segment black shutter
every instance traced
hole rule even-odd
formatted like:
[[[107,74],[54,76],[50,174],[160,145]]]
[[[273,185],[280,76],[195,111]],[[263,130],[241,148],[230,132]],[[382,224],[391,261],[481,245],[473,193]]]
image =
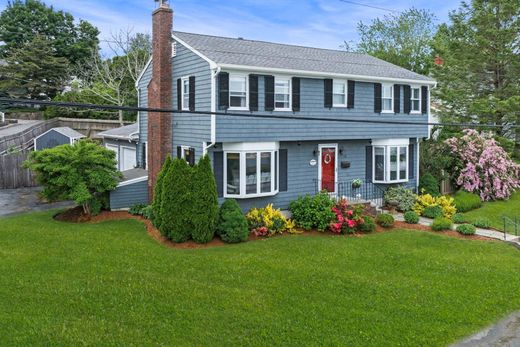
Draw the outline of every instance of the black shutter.
[[[258,75],[249,74],[249,110],[252,111],[258,111]]]
[[[181,146],[177,146],[177,158],[180,159],[182,158],[182,148]]]
[[[190,76],[189,79],[189,110],[191,111],[195,111],[195,76]]]
[[[409,179],[413,179],[415,176],[415,161],[414,148],[415,148],[414,144],[409,144],[408,158],[409,164]]]
[[[422,114],[426,114],[428,111],[428,87],[424,86],[422,88],[421,86],[421,91],[422,95],[421,100],[421,108]]]
[[[190,166],[195,166],[195,148],[191,147],[189,150],[189,159],[188,161]]]
[[[350,108],[354,108],[355,92],[355,81],[351,80],[348,80],[347,103],[347,107]]]
[[[393,86],[394,92],[394,113],[398,114],[399,112],[400,114],[400,100],[401,92],[400,94],[401,88],[402,87],[398,84],[396,84]]]
[[[229,74],[226,72],[220,72],[219,75],[219,109],[222,110],[227,110],[229,107]]]
[[[275,98],[275,80],[274,76],[264,76],[265,86],[265,110],[268,111],[272,111],[274,110]]]
[[[408,85],[404,85],[404,91],[403,89],[404,95],[404,105],[403,109],[404,113],[409,114],[411,110],[411,87]]]
[[[288,167],[288,154],[287,149],[280,149],[279,152],[279,191],[282,192],[286,192],[288,189],[288,173],[287,175]]]
[[[177,79],[177,109],[178,111],[182,111],[182,81],[179,77],[179,79]]]
[[[295,113],[296,112],[300,111],[300,78],[296,77],[292,77],[292,109]]]
[[[373,154],[373,147],[371,146],[366,146],[366,175],[365,177],[367,182],[372,182],[372,173],[373,169],[372,166],[373,160],[372,156],[373,158],[372,152]]]
[[[324,107],[327,108],[332,108],[333,104],[333,80],[331,79],[324,79]]]
[[[374,86],[374,112],[377,113],[381,113],[382,109],[382,84],[380,83],[375,83]]]
[[[224,189],[223,191],[224,183],[223,161],[224,159],[223,152],[219,151],[221,152],[214,152],[213,155],[213,167],[217,190],[218,198],[223,197]]]
[[[142,146],[142,155],[141,162],[142,160],[141,166],[143,169],[147,169],[147,143],[143,143]]]

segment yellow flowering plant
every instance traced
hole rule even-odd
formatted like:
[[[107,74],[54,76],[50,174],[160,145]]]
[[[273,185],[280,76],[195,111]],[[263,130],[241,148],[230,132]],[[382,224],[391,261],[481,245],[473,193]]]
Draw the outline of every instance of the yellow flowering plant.
[[[284,217],[280,209],[275,209],[271,203],[264,208],[253,208],[247,213],[246,217],[250,229],[258,236],[270,236],[277,233],[282,233],[285,231],[292,233],[295,228],[295,223],[291,220]]]
[[[443,212],[443,216],[451,219],[456,212],[457,212],[453,198],[449,196],[443,196],[435,197],[429,194],[423,194],[418,196],[415,204],[413,210],[415,212],[419,215],[423,215],[425,209],[429,207],[437,206],[441,207]],[[424,190],[421,192],[424,193]]]

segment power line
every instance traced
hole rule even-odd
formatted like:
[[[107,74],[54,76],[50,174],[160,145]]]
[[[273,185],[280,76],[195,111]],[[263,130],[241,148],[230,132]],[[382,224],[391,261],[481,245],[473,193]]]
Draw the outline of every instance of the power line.
[[[370,5],[365,4],[352,1],[344,0],[338,0],[342,2],[356,5],[370,8],[377,9],[381,10],[395,13],[399,13],[400,11],[385,8],[376,6]]]
[[[384,120],[360,119],[334,118],[313,117],[292,115],[259,114],[257,113],[237,113],[202,111],[196,111],[169,109],[136,107],[130,106],[103,105],[80,103],[63,102],[36,100],[32,100],[5,98],[0,98],[0,104],[5,103],[15,105],[30,105],[49,106],[69,108],[80,108],[100,110],[119,111],[147,112],[156,113],[167,113],[174,114],[179,113],[210,116],[209,115],[232,117],[243,117],[263,119],[270,119],[312,121],[343,123],[375,124],[396,125],[429,126],[454,127],[475,128],[483,127],[490,128],[502,128],[506,127],[509,129],[519,128],[520,125],[505,125],[487,124],[465,123],[442,123],[420,122],[411,122]]]

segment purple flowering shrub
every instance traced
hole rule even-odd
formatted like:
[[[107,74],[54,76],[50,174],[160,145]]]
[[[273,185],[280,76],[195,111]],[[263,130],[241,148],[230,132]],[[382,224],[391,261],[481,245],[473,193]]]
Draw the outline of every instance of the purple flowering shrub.
[[[470,129],[466,129],[463,136],[459,138],[454,137],[445,141],[452,153],[457,159],[456,172],[457,184],[469,192],[478,193],[483,201],[502,199],[507,199],[516,189],[520,188],[520,165],[514,163],[504,149],[496,142],[491,133],[484,132],[480,133],[475,130]]]

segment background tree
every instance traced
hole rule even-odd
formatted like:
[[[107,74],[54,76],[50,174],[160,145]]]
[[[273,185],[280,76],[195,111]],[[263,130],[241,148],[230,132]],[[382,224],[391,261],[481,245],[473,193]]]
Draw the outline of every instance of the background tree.
[[[7,6],[0,14],[0,40],[5,44],[0,47],[0,57],[5,57],[12,54],[13,50],[19,49],[34,40],[36,36],[41,36],[50,41],[57,57],[64,57],[73,65],[80,64],[90,57],[90,51],[97,50],[99,43],[98,36],[100,31],[88,22],[82,20],[76,25],[72,15],[62,11],[55,11],[52,6],[48,6],[37,0],[17,0],[8,2]]]
[[[440,84],[433,90],[435,97],[440,101],[439,113],[443,121],[474,122],[484,124],[491,123],[505,126],[498,133],[516,139],[517,152],[520,148],[520,129],[516,130],[516,134],[509,132],[509,125],[520,125],[520,3],[516,0],[474,0],[470,3],[462,2],[458,10],[451,13],[449,24],[441,25],[434,39],[433,49],[444,61],[443,65],[434,69],[434,76]]]
[[[367,24],[360,22],[357,27],[360,38],[360,42],[354,46],[345,42],[345,47],[360,52],[369,54],[399,66],[424,75],[428,75],[433,65],[431,42],[436,30],[435,17],[430,11],[413,8],[397,14],[385,15],[382,19],[376,18],[371,23]]]
[[[6,64],[0,66],[0,89],[6,92],[12,97],[36,99],[51,99],[63,90],[64,82],[67,78],[67,68],[68,62],[66,58],[56,56],[56,54],[50,42],[42,36],[35,36],[33,40],[17,48],[13,48],[5,59]]]
[[[210,160],[208,155],[204,155],[200,160],[194,170],[193,179],[193,216],[192,221],[193,225],[192,236],[193,240],[198,243],[208,243],[213,239],[217,225],[219,210],[217,195],[217,191],[215,179],[212,169]]]
[[[116,167],[115,153],[89,140],[82,140],[73,145],[64,145],[49,149],[32,152],[25,166],[36,172],[38,182],[44,187],[42,193],[44,197],[51,201],[66,200],[73,200],[83,207],[84,213],[88,216],[99,213],[104,195],[117,187],[118,180],[121,176]]]

